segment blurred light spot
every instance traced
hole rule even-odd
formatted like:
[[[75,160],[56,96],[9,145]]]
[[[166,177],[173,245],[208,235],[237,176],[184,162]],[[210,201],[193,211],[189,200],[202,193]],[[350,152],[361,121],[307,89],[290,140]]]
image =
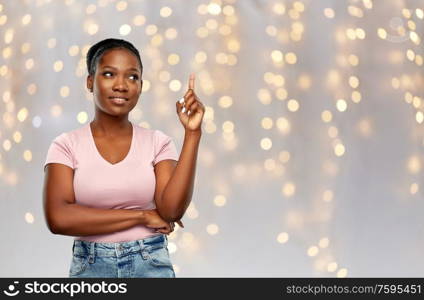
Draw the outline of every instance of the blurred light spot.
[[[34,217],[32,213],[27,212],[25,215],[25,221],[30,224],[34,223]]]
[[[278,63],[283,61],[283,53],[281,51],[277,50],[273,50],[271,53],[271,57],[274,62]]]
[[[156,34],[156,33],[158,29],[156,25],[152,24],[151,24],[147,26],[145,30],[146,34],[148,35],[152,35]]]
[[[345,148],[343,144],[339,143],[334,147],[334,153],[338,156],[340,157],[341,156],[345,153]]]
[[[50,110],[51,115],[54,117],[59,117],[62,113],[62,107],[59,105],[53,105]]]
[[[73,45],[68,49],[68,53],[70,56],[74,56],[78,55],[79,51],[79,46],[77,45]]]
[[[9,47],[5,47],[7,48],[4,48],[2,53],[3,57],[3,58],[7,59],[8,58],[12,55],[12,49]]]
[[[424,116],[422,112],[420,111],[419,110],[416,114],[416,119],[417,123],[421,124],[424,120]]]
[[[283,100],[287,99],[288,94],[286,89],[282,88],[278,88],[275,93],[277,98],[280,100]]]
[[[228,108],[232,105],[233,101],[231,97],[229,96],[223,96],[219,99],[218,103],[220,107],[224,108]]]
[[[331,122],[332,118],[332,113],[330,111],[326,110],[322,112],[321,115],[322,120],[326,123],[327,123]]]
[[[13,135],[13,138],[16,143],[20,143],[22,139],[22,135],[19,131],[15,131]]]
[[[55,38],[51,38],[49,39],[48,39],[47,43],[47,47],[50,48],[50,49],[55,47],[56,46],[56,42],[57,42]]]
[[[341,268],[343,269],[339,269],[339,271],[337,273],[337,277],[340,278],[346,277],[348,272],[346,268]]]
[[[277,241],[282,244],[286,243],[289,239],[289,237],[288,233],[284,232],[280,233],[277,237]]]
[[[327,248],[329,245],[329,239],[326,237],[322,238],[321,238],[319,242],[319,247],[322,248]]]
[[[32,123],[35,128],[39,128],[41,126],[42,120],[40,116],[35,116],[32,121]]]
[[[264,163],[264,166],[265,170],[270,171],[271,171],[275,170],[276,166],[276,163],[274,159],[266,159]]]
[[[350,86],[353,88],[357,88],[359,85],[359,79],[355,76],[350,76],[349,81]]]
[[[63,68],[63,62],[60,60],[59,60],[55,62],[53,66],[54,71],[56,72],[60,72]]]
[[[271,118],[267,117],[266,117],[261,120],[261,124],[262,128],[269,130],[270,129],[273,127],[273,120]]]
[[[281,117],[277,119],[276,124],[278,129],[284,134],[288,134],[290,131],[291,126],[290,125],[289,121],[283,117]]]
[[[287,104],[287,106],[288,110],[292,112],[296,112],[299,108],[299,105],[298,101],[294,99],[290,99]]]
[[[208,234],[212,235],[216,235],[219,231],[219,229],[217,225],[215,224],[209,224],[206,229],[208,233]]]
[[[336,105],[337,109],[341,112],[342,112],[346,111],[347,107],[347,104],[345,100],[343,99],[339,99],[338,101],[337,99]]]
[[[96,5],[92,4],[89,4],[86,8],[86,14],[90,15],[91,14],[95,13],[96,9]]]
[[[176,244],[172,242],[168,242],[168,247],[167,247],[170,254],[175,253],[177,250],[178,249]]]
[[[332,262],[328,264],[327,268],[328,272],[332,272],[336,271],[337,267],[337,263],[336,262]]]
[[[187,209],[187,216],[191,219],[196,219],[199,215],[199,214],[193,202],[192,201]]]
[[[145,79],[143,79],[142,92],[146,92],[149,91],[151,85],[149,80]]]
[[[326,8],[325,7],[324,12],[325,17],[326,17],[331,19],[335,17],[335,13],[333,9],[331,8]]]
[[[65,98],[69,96],[70,90],[68,86],[62,86],[60,89],[60,93],[61,97]]]
[[[170,80],[170,76],[171,76],[169,72],[167,71],[162,71],[159,73],[159,77],[160,81],[164,82],[168,82]]]
[[[208,19],[205,24],[206,26],[206,28],[210,29],[208,30],[213,30],[217,29],[218,25],[218,22],[214,19]]]
[[[27,59],[25,63],[25,68],[28,70],[32,69],[34,65],[34,61],[31,57],[30,59]]]
[[[410,189],[410,193],[413,195],[417,193],[419,189],[419,185],[417,183],[413,183],[412,185],[411,183]]]
[[[125,1],[120,1],[116,3],[116,7],[115,5],[117,11],[123,11],[127,9],[127,2]]]
[[[7,21],[7,15],[4,15],[0,16],[0,25],[4,25]]]
[[[178,35],[178,31],[174,28],[168,28],[165,32],[165,38],[169,40],[171,40],[175,39]]]
[[[261,139],[260,145],[263,150],[267,150],[271,149],[272,145],[272,143],[271,139],[267,138],[262,138],[264,139]]]
[[[279,154],[279,160],[283,163],[287,163],[290,159],[290,153],[287,151],[281,151]]]
[[[12,145],[10,140],[9,139],[5,139],[3,142],[3,147],[5,151],[9,151],[10,150]]]
[[[196,53],[195,57],[195,61],[200,64],[200,63],[204,63],[205,62],[207,58],[207,54],[205,52],[201,51],[200,51]]]
[[[217,206],[221,207],[225,205],[226,203],[226,197],[223,195],[217,195],[214,199],[214,204]]]
[[[82,111],[77,114],[77,119],[80,124],[84,124],[86,123],[88,119],[88,115],[87,112],[83,111]]]
[[[259,89],[257,96],[262,104],[266,105],[270,104],[272,100],[270,92],[266,89]]]
[[[411,156],[408,161],[407,165],[409,172],[415,174],[419,172],[420,172],[421,167],[421,163],[420,160],[418,156]]]
[[[168,63],[171,65],[175,65],[179,63],[180,59],[179,55],[175,54],[170,54],[168,57]]]
[[[29,150],[25,150],[23,154],[23,156],[24,160],[28,162],[32,160],[32,152]]]
[[[181,88],[181,82],[178,80],[171,80],[169,84],[169,86],[170,90],[176,92],[180,90]]]
[[[119,31],[120,35],[124,36],[128,35],[131,31],[131,26],[127,24],[123,24],[122,26],[121,24]]]
[[[290,52],[285,55],[285,61],[289,64],[295,64],[297,61],[297,57],[294,53]]]
[[[227,16],[232,16],[234,14],[234,10],[233,6],[229,5],[225,5],[222,10],[223,14]]]
[[[296,188],[295,184],[291,182],[288,182],[284,184],[282,188],[282,194],[286,197],[290,197],[294,195],[296,190]]]
[[[319,251],[319,248],[315,246],[310,246],[312,247],[308,248],[307,252],[308,256],[311,256],[312,257],[317,255]]]
[[[232,132],[234,129],[234,123],[230,121],[225,121],[222,126],[223,131],[226,132]]]
[[[360,92],[357,91],[353,91],[351,95],[351,98],[354,103],[359,103],[361,101],[361,97],[362,97]]]
[[[333,199],[334,195],[332,191],[333,190],[325,190],[323,194],[323,201],[327,202],[331,202]]]
[[[212,15],[219,15],[221,12],[221,6],[219,4],[212,2],[207,6],[207,8],[208,12]]]
[[[20,122],[24,122],[26,119],[28,115],[28,109],[24,107],[25,108],[20,109],[17,115],[17,117]]]
[[[5,33],[4,40],[6,44],[8,44],[12,42],[14,35],[14,30],[12,29],[7,29]]]
[[[136,26],[141,26],[145,24],[146,20],[146,18],[142,15],[138,15],[133,18],[133,24]]]

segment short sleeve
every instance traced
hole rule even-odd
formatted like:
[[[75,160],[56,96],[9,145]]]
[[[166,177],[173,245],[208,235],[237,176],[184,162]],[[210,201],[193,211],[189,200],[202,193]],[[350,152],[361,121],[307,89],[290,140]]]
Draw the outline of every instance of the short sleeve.
[[[178,161],[178,155],[175,144],[171,138],[163,133],[163,132],[159,130],[155,130],[154,138],[155,148],[155,156],[153,161],[153,165],[155,165],[159,162],[163,160],[169,159]]]
[[[72,150],[70,140],[65,132],[54,139],[49,148],[47,154],[46,160],[44,166],[44,171],[47,164],[52,163],[60,163],[68,166],[73,169],[75,168],[73,152]]]

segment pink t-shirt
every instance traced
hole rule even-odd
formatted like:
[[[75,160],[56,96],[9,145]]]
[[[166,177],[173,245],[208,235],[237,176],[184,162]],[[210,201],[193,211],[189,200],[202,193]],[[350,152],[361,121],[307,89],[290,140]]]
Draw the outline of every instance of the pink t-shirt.
[[[111,164],[102,157],[96,147],[89,123],[82,127],[62,134],[54,139],[48,151],[44,167],[49,163],[61,163],[74,169],[74,178],[73,185],[76,204],[105,209],[126,209],[147,210],[155,208],[154,195],[156,180],[153,166],[160,161],[168,159],[178,160],[176,147],[172,139],[159,130],[146,129],[131,123],[133,127],[133,135],[130,149],[126,157],[121,161],[115,164]],[[146,238],[157,234],[154,229],[147,228],[143,225],[138,225],[125,230],[109,234],[75,237],[75,240],[82,240],[100,242],[122,242]]]

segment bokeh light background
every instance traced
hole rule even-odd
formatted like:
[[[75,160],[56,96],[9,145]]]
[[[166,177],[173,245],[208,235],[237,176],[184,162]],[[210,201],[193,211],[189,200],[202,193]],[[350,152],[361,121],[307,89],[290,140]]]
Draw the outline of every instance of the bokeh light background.
[[[49,145],[60,133],[83,126],[93,118],[93,101],[86,88],[85,56],[90,45],[104,38],[119,37],[132,41],[140,51],[144,65],[144,87],[139,103],[130,115],[130,120],[144,127],[159,129],[173,137],[180,152],[184,133],[175,111],[175,103],[185,92],[190,71],[197,75],[196,92],[206,107],[193,200],[184,218],[186,228],[176,230],[170,237],[169,248],[177,276],[306,277],[424,276],[423,159],[424,138],[423,123],[423,36],[424,14],[422,1],[380,0],[310,0],[298,1],[268,0],[124,1],[24,0],[0,2],[0,133],[1,277],[67,276],[72,254],[72,237],[51,234],[47,229],[42,210],[43,165]]]

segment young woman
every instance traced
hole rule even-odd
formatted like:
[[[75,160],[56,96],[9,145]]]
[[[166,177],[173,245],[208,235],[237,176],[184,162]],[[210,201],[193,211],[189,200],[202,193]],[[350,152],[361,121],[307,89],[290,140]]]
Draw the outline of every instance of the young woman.
[[[75,237],[73,247],[73,256],[69,272],[69,277],[176,277],[167,250],[168,239],[167,235],[174,230],[174,221],[182,227],[181,219],[190,203],[193,191],[197,154],[201,136],[201,125],[205,110],[194,91],[194,75],[190,75],[188,90],[180,101],[176,101],[176,111],[185,131],[184,142],[179,159],[173,140],[159,130],[146,129],[130,122],[127,116],[137,103],[142,89],[142,77],[143,67],[138,50],[129,42],[116,39],[106,39],[92,46],[87,53],[87,87],[93,94],[95,109],[94,119],[85,126],[62,134],[55,138],[48,151],[45,166],[45,180],[43,192],[44,211],[47,224],[52,233]]]

